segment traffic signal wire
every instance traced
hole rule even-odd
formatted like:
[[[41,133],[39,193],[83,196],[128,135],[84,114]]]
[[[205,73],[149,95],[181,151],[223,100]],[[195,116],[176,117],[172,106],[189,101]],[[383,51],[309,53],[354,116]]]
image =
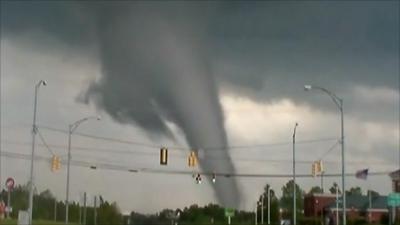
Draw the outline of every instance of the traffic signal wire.
[[[198,150],[205,151],[214,151],[223,150],[223,151],[227,150],[231,152],[233,150],[254,150],[258,149],[260,150],[264,150],[269,147],[274,147],[290,145],[293,143],[285,141],[284,142],[268,143],[264,144],[248,145],[235,145],[223,147],[224,146],[215,146],[203,147]],[[154,148],[158,149],[161,147],[160,144],[154,144],[135,141],[132,141],[114,138],[101,136],[92,135],[79,132],[75,132],[74,135],[80,136],[88,138],[94,139],[111,142],[132,145],[139,146],[149,148]],[[323,142],[329,142],[338,140],[338,138],[329,137],[327,138],[323,138],[307,140],[302,140],[296,141],[296,144],[309,144]],[[52,131],[59,132],[67,134],[68,131],[61,129],[45,126],[39,125],[40,128]],[[176,146],[166,146],[170,150],[194,150],[190,147]]]
[[[262,173],[258,174],[254,173],[240,173],[218,172],[207,172],[180,170],[165,170],[149,168],[130,168],[126,166],[104,163],[94,162],[96,163],[79,160],[72,160],[71,165],[88,168],[95,169],[113,170],[118,171],[140,173],[168,174],[175,175],[188,175],[192,176],[194,172],[201,175],[210,176],[214,175],[222,177],[237,177],[260,178],[291,178],[294,176],[291,174],[266,174]],[[19,159],[30,160],[32,156],[28,154],[16,153],[2,151],[0,156]],[[369,176],[376,176],[387,175],[392,171],[382,171],[378,172],[369,172]],[[43,156],[38,155],[34,157],[36,161],[43,161],[50,162],[51,158]],[[296,177],[301,178],[313,178],[312,174],[297,174]],[[342,173],[333,173],[331,174],[324,174],[323,177],[340,177]],[[345,176],[350,176],[354,177],[356,173],[346,173]],[[66,160],[61,160],[62,164],[66,165]]]
[[[125,155],[146,156],[152,157],[154,156],[158,156],[160,152],[151,151],[125,150],[120,150],[104,148],[97,148],[87,147],[73,146],[71,149],[75,152],[85,152],[108,153],[112,153]],[[266,163],[272,163],[276,164],[285,163],[292,163],[292,160],[286,159],[278,159],[280,158],[272,159],[271,158],[267,159],[258,157],[256,158],[250,158],[234,157],[229,158],[219,157],[216,155],[208,155],[207,160],[221,161],[232,160],[236,162]],[[6,145],[19,145],[30,146],[32,143],[25,142],[2,140],[2,143]],[[47,147],[43,144],[38,144],[39,147],[44,147],[50,149],[65,149],[68,147],[64,145],[48,144],[46,143]],[[347,164],[365,164],[365,163],[377,165],[384,165],[388,163],[384,162],[378,162],[352,161],[348,161]],[[171,157],[186,159],[188,152],[182,151],[176,152],[171,152]],[[296,160],[296,164],[308,164],[313,163],[313,161],[307,160]],[[324,161],[325,163],[330,164],[339,164],[339,161]]]
[[[55,156],[54,152],[52,150],[46,142],[39,129],[37,127],[36,131],[40,138],[43,144],[52,156]]]

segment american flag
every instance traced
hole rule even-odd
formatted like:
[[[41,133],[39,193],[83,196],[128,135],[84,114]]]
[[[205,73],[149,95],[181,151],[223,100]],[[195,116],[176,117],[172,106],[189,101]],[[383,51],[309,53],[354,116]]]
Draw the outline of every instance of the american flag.
[[[355,176],[357,177],[355,178],[366,180],[368,175],[368,170],[370,169],[365,169],[357,171]]]

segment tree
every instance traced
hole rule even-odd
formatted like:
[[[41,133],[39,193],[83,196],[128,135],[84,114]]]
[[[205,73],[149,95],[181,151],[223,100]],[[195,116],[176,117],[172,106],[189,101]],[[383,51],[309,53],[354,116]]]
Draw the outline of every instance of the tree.
[[[336,194],[336,187],[338,190],[339,196],[341,193],[341,191],[337,183],[335,181],[332,186],[329,190],[331,194]]]
[[[362,191],[360,187],[351,187],[349,191],[346,191],[346,195],[351,196],[362,196]]]
[[[311,188],[309,192],[309,194],[323,193],[323,191],[321,187],[319,186],[315,186]]]
[[[293,180],[289,180],[282,188],[282,196],[280,200],[281,206],[285,211],[291,215],[293,211]],[[301,189],[297,183],[296,184],[295,186],[296,190],[296,209],[298,217],[303,214],[302,213],[304,206],[303,198],[305,194],[303,190]]]
[[[381,195],[377,192],[373,190],[368,190],[367,192],[367,196],[369,194],[373,197],[371,198],[375,198]]]
[[[264,191],[262,195],[258,198],[260,202],[262,198],[261,197],[263,194],[264,203],[264,213],[265,219],[267,218],[268,206],[268,197],[270,197],[270,218],[272,223],[277,223],[279,220],[279,204],[278,199],[275,194],[275,191],[271,188],[269,184],[266,184],[264,188]],[[270,196],[268,196],[268,192],[270,188]],[[261,217],[261,212],[257,215],[260,215]]]

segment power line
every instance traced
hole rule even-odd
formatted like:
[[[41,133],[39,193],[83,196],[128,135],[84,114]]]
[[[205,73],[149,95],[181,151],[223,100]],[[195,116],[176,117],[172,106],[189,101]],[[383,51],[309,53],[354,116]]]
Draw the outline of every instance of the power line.
[[[261,148],[281,146],[290,145],[292,142],[275,142],[277,143],[272,143],[252,145],[236,145],[225,147],[219,146],[221,147],[203,147],[199,150],[205,151],[228,150],[252,149],[252,150]],[[114,138],[101,136],[92,135],[78,132],[76,132],[73,134],[84,137],[89,138],[118,143],[134,145],[149,148],[157,148],[163,147],[158,144],[156,145],[154,144],[135,141],[132,141]],[[306,140],[301,140],[296,142],[296,144],[308,144],[322,142],[336,141],[339,139],[330,137],[331,138],[325,138]],[[64,133],[68,134],[68,131],[61,129],[45,126],[40,126],[38,127],[52,131]],[[176,150],[194,150],[187,147],[177,146],[169,146],[169,149]]]
[[[328,149],[320,158],[320,160],[321,160],[327,156],[331,151],[335,149],[340,142],[341,141],[338,141]]]
[[[78,151],[79,152],[93,152],[110,153],[130,155],[155,156],[158,156],[159,152],[140,151],[134,150],[121,150],[101,148],[95,148],[75,146],[71,148],[74,152]],[[241,162],[248,162],[271,163],[277,164],[281,163],[292,163],[292,160],[282,159],[275,159],[251,158],[231,157],[230,159],[216,156],[211,156],[207,155],[207,160],[221,161],[225,161],[230,160]],[[22,145],[28,146],[31,143],[14,141],[3,140],[3,144]],[[178,158],[182,158],[186,159],[187,157],[186,152],[174,152],[172,155]],[[47,144],[48,148],[52,147],[53,148],[60,148],[64,149],[68,146],[63,145]],[[297,160],[296,163],[301,164],[308,164],[313,163],[313,161],[307,160]],[[365,165],[366,161],[350,161],[346,164],[361,164]],[[368,162],[368,164],[383,165],[388,163],[382,162]],[[339,164],[339,161],[325,161],[325,163],[330,164]],[[45,145],[37,144],[41,147],[46,147]],[[183,153],[179,155],[178,153]]]
[[[89,168],[96,169],[114,170],[118,171],[147,173],[162,174],[188,175],[193,175],[193,173],[198,173],[202,175],[210,175],[214,174],[218,176],[229,177],[238,177],[267,178],[290,178],[294,175],[290,174],[260,174],[240,173],[218,172],[203,172],[197,171],[175,170],[164,170],[148,168],[130,168],[126,166],[104,163],[96,163],[78,160],[72,160],[71,165]],[[8,152],[1,152],[1,156],[12,158],[16,158],[20,159],[29,160],[31,156],[27,154],[16,153]],[[368,176],[374,176],[387,175],[392,171],[383,171],[379,172],[370,172]],[[49,162],[51,159],[47,157],[41,156],[35,156],[35,160],[41,161],[45,161]],[[313,178],[312,174],[299,174],[295,177],[304,178]],[[324,174],[325,177],[340,177],[342,174],[337,174]],[[346,173],[345,176],[355,176],[355,173]],[[61,162],[65,165],[65,159]]]
[[[53,156],[55,155],[53,151],[51,149],[46,142],[44,138],[40,132],[39,129],[36,129],[37,133],[38,133],[41,140],[43,144],[52,156]]]

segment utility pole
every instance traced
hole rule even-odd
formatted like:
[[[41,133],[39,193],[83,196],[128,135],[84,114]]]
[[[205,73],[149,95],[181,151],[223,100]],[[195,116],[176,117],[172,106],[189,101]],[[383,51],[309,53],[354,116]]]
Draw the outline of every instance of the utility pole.
[[[341,170],[342,186],[342,206],[343,216],[342,214],[343,225],[346,225],[347,222],[346,217],[346,206],[347,208],[346,199],[346,195],[345,174],[345,147],[344,126],[344,120],[343,99],[339,98],[338,96],[326,89],[321,87],[309,85],[305,85],[303,90],[310,91],[308,90],[316,89],[321,91],[329,95],[333,101],[340,111],[341,123],[341,156],[342,166]]]
[[[268,225],[270,225],[270,212],[271,202],[270,200],[271,196],[270,192],[271,194],[271,189],[269,185],[268,187],[268,192],[267,190],[268,196]]]
[[[369,210],[370,210],[368,214],[368,222],[371,222],[371,218],[372,214],[371,216],[372,205],[372,201],[371,192],[372,191],[368,190],[369,204]]]
[[[296,178],[295,161],[295,145],[296,129],[298,125],[297,121],[295,124],[293,135],[293,225],[296,225],[296,191]]]
[[[54,202],[54,222],[58,221],[57,220],[57,200],[55,197]]]
[[[324,192],[324,188],[323,181],[324,171],[321,171],[321,190],[323,194]]]
[[[37,110],[37,99],[39,87],[42,85],[45,86],[47,85],[46,81],[42,80],[41,80],[35,85],[34,106],[33,118],[32,133],[32,137],[31,158],[30,172],[29,189],[29,200],[28,204],[29,221],[29,225],[32,225],[32,219],[33,205],[34,185],[34,167],[35,149],[35,145],[37,130],[36,122]]]
[[[261,197],[261,224],[264,224],[264,192]]]
[[[338,191],[338,187],[337,185],[335,186],[336,192],[336,224],[338,225],[340,224],[339,219],[339,204]]]
[[[97,195],[95,195],[94,198],[94,225],[97,225],[97,213],[96,209],[97,205]]]
[[[11,188],[8,188],[7,204],[8,209],[6,215],[8,219],[10,219],[10,215],[11,203]]]
[[[256,202],[255,211],[255,225],[259,224],[256,222],[258,222],[257,219],[257,214],[258,206],[258,202]]]
[[[78,202],[79,216],[79,224],[81,224],[82,218],[82,213],[81,209],[80,202]]]
[[[86,205],[87,197],[86,192],[84,192],[84,199],[83,208],[84,206],[83,213],[83,224],[86,225],[86,214],[87,216],[86,212],[87,213],[86,209]]]

